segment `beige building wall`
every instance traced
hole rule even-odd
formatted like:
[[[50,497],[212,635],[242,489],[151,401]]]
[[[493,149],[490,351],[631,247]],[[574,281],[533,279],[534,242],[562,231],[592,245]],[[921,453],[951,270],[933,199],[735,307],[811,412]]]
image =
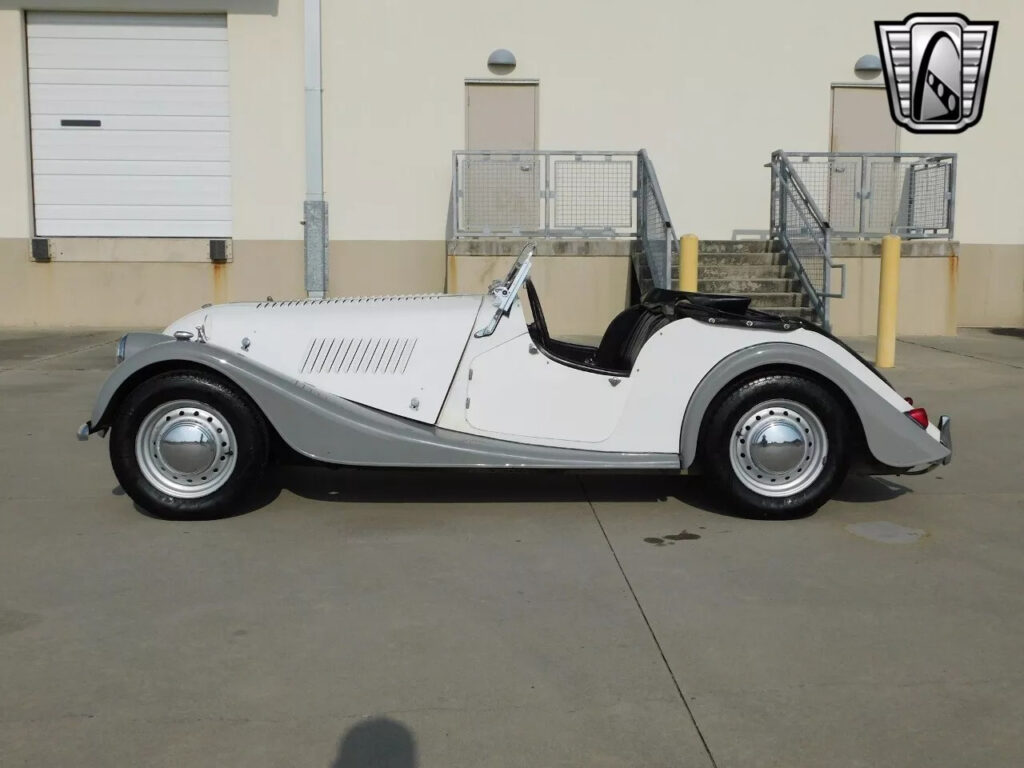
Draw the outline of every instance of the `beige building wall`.
[[[1024,327],[1024,246],[1001,244],[962,244],[960,250],[960,267],[958,271],[958,325],[962,327]]]
[[[960,261],[958,244],[945,241],[904,241],[901,250],[897,331],[899,335],[951,335],[956,333],[959,297],[958,278]],[[847,297],[832,300],[830,309],[833,331],[839,336],[856,336],[875,335],[877,323],[880,265],[880,242],[847,241],[834,244],[833,260],[847,268]],[[837,270],[833,285],[839,285]]]
[[[464,83],[467,78],[497,79],[486,70],[486,55],[498,46],[512,48],[520,64],[510,77],[539,80],[539,146],[543,148],[613,149],[648,148],[677,228],[708,239],[732,237],[734,230],[768,228],[767,161],[773,149],[828,149],[832,83],[856,83],[852,64],[863,54],[877,51],[873,22],[922,10],[915,4],[882,0],[813,6],[802,0],[772,2],[672,3],[655,0],[631,4],[628,17],[640,20],[641,35],[623,31],[624,6],[613,0],[566,1],[528,0],[507,4],[446,0],[432,4],[334,3],[325,8],[325,28],[336,35],[324,51],[325,88],[339,108],[326,111],[327,179],[334,236],[384,240],[440,238],[448,205],[451,166],[438,148],[464,146]],[[963,324],[1024,324],[1024,285],[1009,278],[1024,258],[1024,186],[1015,182],[1024,170],[1024,156],[1013,151],[1024,114],[1024,94],[1012,74],[1024,68],[1024,5],[1010,0],[947,3],[942,10],[959,10],[972,18],[1000,20],[1001,24],[983,122],[961,135],[930,137],[901,132],[901,151],[959,153],[956,236],[962,243],[960,291],[969,292]],[[946,320],[925,321],[909,301],[907,333],[948,327]],[[872,326],[862,311],[849,327],[861,332]],[[973,256],[990,252],[990,246],[1001,246],[998,259]],[[977,301],[973,291],[987,284],[986,302]],[[869,296],[849,300],[837,313],[844,318],[851,302],[871,300]],[[933,265],[925,271],[941,284],[942,272]],[[868,272],[878,266],[866,263],[848,268]],[[347,29],[374,31],[350,38]],[[1000,275],[987,278],[989,266]]]
[[[444,236],[450,184],[450,150],[464,146],[464,90],[466,78],[492,79],[485,60],[493,48],[510,47],[520,64],[510,77],[539,80],[539,145],[547,149],[649,149],[678,232],[693,231],[705,239],[730,237],[735,229],[766,229],[768,172],[763,166],[774,148],[827,149],[832,82],[853,82],[853,61],[876,50],[873,23],[922,9],[909,3],[878,0],[822,6],[801,1],[704,3],[640,0],[627,8],[615,0],[521,0],[517,4],[442,0],[435,2],[323,2],[325,183],[330,212],[330,294],[443,290],[446,277]],[[0,0],[0,215],[0,324],[100,324],[84,301],[53,294],[71,286],[103,307],[104,323],[158,325],[212,297],[217,269],[229,300],[302,294],[302,208],[304,173],[302,0],[106,0],[102,3],[38,0],[32,8],[127,10],[229,11],[234,239],[231,264],[216,269],[211,263],[75,266],[73,251],[48,266],[30,262],[27,249],[32,227],[25,80],[24,30],[20,3]],[[959,152],[957,215],[961,324],[1024,324],[1024,287],[1017,276],[1024,258],[1024,186],[1016,182],[1024,170],[1016,142],[1024,112],[1024,92],[1015,86],[1015,73],[1024,69],[1024,5],[1010,0],[960,1],[942,7],[1001,23],[983,121],[962,135],[931,137],[902,133],[901,150]]]

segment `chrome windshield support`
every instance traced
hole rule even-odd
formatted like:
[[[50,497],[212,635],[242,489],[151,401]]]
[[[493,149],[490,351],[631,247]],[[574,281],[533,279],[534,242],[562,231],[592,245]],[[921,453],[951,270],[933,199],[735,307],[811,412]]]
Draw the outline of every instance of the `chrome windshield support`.
[[[474,338],[481,338],[492,335],[496,329],[502,315],[507,316],[515,302],[517,296],[529,275],[532,264],[532,258],[536,250],[536,243],[531,241],[526,244],[509,273],[504,282],[492,284],[491,294],[493,303],[497,309],[488,325],[474,332]]]

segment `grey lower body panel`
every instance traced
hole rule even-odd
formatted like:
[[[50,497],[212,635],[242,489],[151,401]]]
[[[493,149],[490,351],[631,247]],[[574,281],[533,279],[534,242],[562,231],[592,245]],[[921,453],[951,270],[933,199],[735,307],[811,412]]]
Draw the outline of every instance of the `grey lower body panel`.
[[[372,409],[313,389],[294,385],[289,394],[255,398],[289,446],[310,458],[331,463],[367,466],[482,468],[635,469],[680,469],[679,459],[676,454],[626,453],[601,452],[517,443],[443,429]]]
[[[524,444],[447,430],[399,417],[354,403],[293,381],[236,353],[212,345],[172,340],[157,336],[154,343],[136,353],[115,369],[102,389],[89,427],[92,432],[110,426],[112,405],[124,384],[145,376],[148,368],[158,371],[180,362],[183,367],[202,366],[232,381],[252,399],[285,442],[298,453],[315,460],[344,465],[406,467],[591,469],[681,470],[678,454],[604,452]]]

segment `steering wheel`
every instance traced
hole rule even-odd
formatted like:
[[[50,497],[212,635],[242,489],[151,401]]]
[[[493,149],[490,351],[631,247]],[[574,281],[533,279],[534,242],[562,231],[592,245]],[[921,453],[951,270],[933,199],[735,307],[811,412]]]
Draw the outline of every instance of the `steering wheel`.
[[[532,280],[528,278],[525,283],[531,310],[533,317],[533,326],[536,332],[538,345],[546,347],[550,340],[550,336],[544,315],[538,293]]]

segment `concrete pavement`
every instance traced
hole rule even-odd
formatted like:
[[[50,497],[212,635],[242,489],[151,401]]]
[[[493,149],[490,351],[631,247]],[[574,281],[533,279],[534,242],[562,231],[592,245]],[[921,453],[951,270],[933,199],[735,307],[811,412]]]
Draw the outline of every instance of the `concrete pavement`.
[[[260,510],[230,519],[197,523],[163,522],[138,513],[116,486],[102,439],[79,445],[73,435],[112,361],[114,334],[0,333],[0,765],[392,766],[998,766],[1024,763],[1019,725],[1024,717],[1024,476],[1020,471],[1024,340],[1013,334],[968,330],[955,339],[901,340],[890,380],[932,413],[954,416],[955,461],[924,477],[848,480],[838,499],[803,521],[761,522],[728,516],[698,480],[640,477],[284,469],[279,496]]]

